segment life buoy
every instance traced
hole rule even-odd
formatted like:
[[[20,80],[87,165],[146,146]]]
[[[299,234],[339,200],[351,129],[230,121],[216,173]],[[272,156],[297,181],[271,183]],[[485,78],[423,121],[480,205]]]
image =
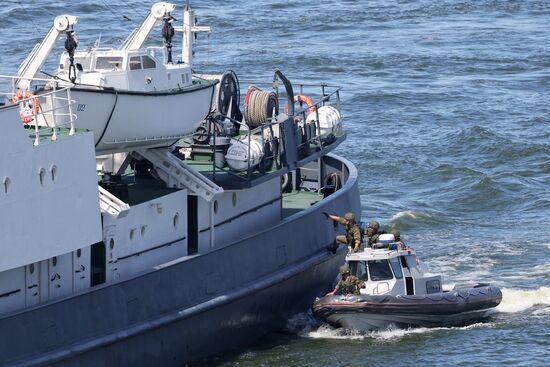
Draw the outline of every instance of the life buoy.
[[[308,96],[302,94],[298,94],[293,97],[294,102],[304,103],[309,107],[309,111],[311,112],[315,112],[315,108],[313,100]],[[288,101],[285,105],[285,113],[289,114],[288,113]]]
[[[20,117],[23,123],[28,124],[34,120],[33,114],[34,115],[38,114],[40,109],[38,98],[36,98],[34,94],[29,91],[20,91],[12,98],[11,102],[14,104],[18,104],[22,100],[28,100],[20,105]]]

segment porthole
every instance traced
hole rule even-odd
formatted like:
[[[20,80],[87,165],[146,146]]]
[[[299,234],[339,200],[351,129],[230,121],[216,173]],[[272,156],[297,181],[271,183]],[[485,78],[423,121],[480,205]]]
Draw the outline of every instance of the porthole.
[[[146,227],[145,225],[141,227],[141,236],[144,237],[146,231]]]
[[[179,223],[179,214],[177,211],[174,215],[173,220],[173,224],[174,228],[177,228]]]
[[[217,214],[218,210],[218,202],[216,199],[213,204],[213,209],[215,214]]]
[[[55,182],[57,175],[57,169],[56,165],[53,165],[50,169],[51,176],[52,182]]]
[[[44,169],[45,168],[41,168],[39,172],[39,177],[40,183],[43,187],[44,184],[45,174],[46,173]]]
[[[53,257],[52,260],[52,265],[55,267],[57,264],[57,257]]]
[[[9,190],[11,183],[11,181],[9,177],[5,177],[3,181],[4,189],[5,194],[7,194]]]
[[[232,202],[233,206],[236,206],[237,202],[237,195],[235,191],[232,195]]]
[[[30,274],[33,274],[35,270],[34,262],[33,264],[32,262],[29,266],[29,270]]]
[[[131,229],[130,232],[130,240],[133,240],[135,236],[135,229]]]
[[[82,253],[81,249],[77,249],[76,254],[78,259],[79,258],[80,258],[82,254]]]
[[[114,240],[112,237],[109,242],[109,246],[111,250],[114,248]]]

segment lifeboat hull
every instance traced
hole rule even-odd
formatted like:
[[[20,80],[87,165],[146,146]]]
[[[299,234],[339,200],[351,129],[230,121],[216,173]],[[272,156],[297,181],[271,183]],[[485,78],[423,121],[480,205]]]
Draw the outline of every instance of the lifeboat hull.
[[[437,327],[458,326],[485,319],[492,313],[491,309],[497,306],[501,302],[502,294],[499,288],[484,283],[470,288],[459,288],[448,292],[426,295],[403,295],[393,296],[389,295],[373,296],[366,295],[356,296],[326,296],[316,301],[313,306],[313,312],[315,316],[327,322],[333,326],[362,332],[383,329],[393,325],[399,327]]]
[[[77,87],[71,89],[71,99],[76,102],[72,105],[72,113],[78,117],[74,123],[76,128],[93,131],[96,151],[98,155],[159,147],[172,145],[182,137],[192,133],[207,116],[210,112],[215,83],[204,83],[194,86],[179,90],[159,92],[134,92],[111,89],[100,89]],[[67,101],[55,101],[59,114],[68,116]],[[53,128],[52,119],[46,117],[43,124]],[[40,103],[52,103],[48,99]]]

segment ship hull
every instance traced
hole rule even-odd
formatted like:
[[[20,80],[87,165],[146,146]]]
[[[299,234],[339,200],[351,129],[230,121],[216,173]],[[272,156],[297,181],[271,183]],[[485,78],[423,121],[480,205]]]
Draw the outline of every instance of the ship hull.
[[[223,247],[198,255],[185,257],[160,266],[153,270],[116,283],[98,286],[83,292],[0,318],[0,339],[4,341],[0,346],[0,364],[19,365],[73,365],[86,366],[109,365],[180,365],[253,342],[268,332],[280,330],[291,315],[307,311],[317,296],[323,295],[330,287],[338,267],[344,263],[347,249],[341,246],[335,253],[330,250],[334,243],[335,227],[323,217],[322,212],[361,212],[356,169],[348,161],[331,155],[331,159],[342,162],[347,168],[347,180],[342,188],[328,197],[266,229]]]

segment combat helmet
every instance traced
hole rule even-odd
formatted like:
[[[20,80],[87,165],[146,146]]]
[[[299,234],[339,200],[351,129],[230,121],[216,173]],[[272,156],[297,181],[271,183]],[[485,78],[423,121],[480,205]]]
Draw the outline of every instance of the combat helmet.
[[[373,228],[371,229],[378,230],[380,227],[380,225],[378,221],[370,221],[368,224],[368,228]]]
[[[350,274],[350,271],[348,266],[344,265],[340,267],[339,271],[341,275]]]
[[[351,221],[355,221],[355,215],[353,213],[349,212],[344,215],[344,219]]]
[[[394,229],[391,233],[395,236],[394,237],[397,241],[400,237],[400,231],[395,229],[395,231]]]

